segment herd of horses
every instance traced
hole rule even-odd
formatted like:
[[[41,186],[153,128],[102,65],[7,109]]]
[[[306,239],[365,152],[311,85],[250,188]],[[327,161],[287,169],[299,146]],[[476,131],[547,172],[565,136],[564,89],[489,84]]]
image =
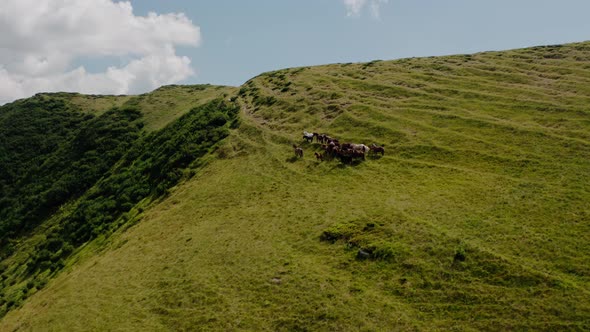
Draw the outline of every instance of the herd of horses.
[[[351,164],[356,160],[365,160],[365,156],[370,153],[384,155],[384,147],[373,144],[369,146],[364,144],[348,143],[342,143],[337,139],[333,138],[326,134],[314,133],[310,133],[304,130],[303,135],[303,139],[309,143],[313,143],[314,139],[320,144],[323,151],[322,153],[315,152],[314,154],[317,160],[321,162],[325,160],[337,158],[343,163]],[[303,149],[295,144],[293,145],[295,156],[301,158],[303,157]]]

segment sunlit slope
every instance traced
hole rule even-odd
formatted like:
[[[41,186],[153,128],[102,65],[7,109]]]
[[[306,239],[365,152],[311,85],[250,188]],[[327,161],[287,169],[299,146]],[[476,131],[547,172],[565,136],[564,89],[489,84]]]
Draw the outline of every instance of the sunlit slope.
[[[589,235],[587,202],[590,184],[590,43],[468,55],[295,69],[266,74],[250,82],[240,92],[251,102],[248,111],[256,121],[278,131],[293,133],[293,140],[304,129],[328,133],[345,141],[385,144],[388,157],[377,163],[381,165],[387,160],[457,173],[456,177],[437,177],[421,180],[426,188],[424,199],[414,198],[412,208],[430,212],[429,218],[469,239],[488,242],[504,253],[539,267],[550,267],[580,282],[588,283],[590,259],[588,242],[575,240]],[[456,191],[430,182],[452,178],[462,179]],[[445,197],[450,195],[465,195],[452,203],[468,206],[451,206]],[[484,176],[494,180],[483,183],[469,183]],[[403,187],[407,192],[423,187],[416,184]],[[450,208],[461,215],[446,216]],[[424,177],[432,177],[429,171],[421,173]],[[384,170],[384,175],[393,176],[390,170]],[[475,192],[467,193],[471,185]],[[276,93],[286,87],[288,91]]]
[[[0,322],[0,330],[401,330],[590,330],[590,125],[590,43],[469,55],[288,69],[258,76],[241,87],[238,100],[243,107],[243,121],[195,178],[177,187],[167,199],[147,210],[141,222],[114,237],[106,249],[59,276]],[[372,157],[351,167],[335,161],[318,163],[313,156],[320,145],[301,143],[302,130],[324,132],[343,141],[384,144],[385,157]],[[294,159],[291,143],[303,144],[304,159]],[[359,248],[374,253],[368,260],[355,259]],[[322,234],[328,234],[333,241],[320,241]]]
[[[138,95],[87,95],[76,93],[41,93],[32,98],[48,98],[61,100],[72,105],[80,111],[99,115],[114,107],[135,107],[142,112],[146,130],[152,131],[160,129],[177,119],[194,107],[205,104],[210,101],[221,96],[234,93],[235,87],[218,86],[206,84],[199,85],[170,85],[161,87],[151,92]]]
[[[146,130],[152,131],[164,128],[168,124],[179,118],[193,108],[211,101],[216,98],[222,97],[234,93],[235,87],[217,86],[206,84],[204,85],[196,85],[186,86],[174,85],[164,86],[149,93],[136,96],[128,101],[126,105],[131,106],[135,106],[142,111],[146,124]]]

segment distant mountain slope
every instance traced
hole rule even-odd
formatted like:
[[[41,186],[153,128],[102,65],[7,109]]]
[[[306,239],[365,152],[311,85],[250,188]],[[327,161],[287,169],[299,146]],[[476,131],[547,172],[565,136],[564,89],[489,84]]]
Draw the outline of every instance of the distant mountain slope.
[[[263,74],[247,82],[231,97],[242,109],[240,120],[216,150],[204,157],[209,162],[191,178],[171,189],[167,198],[140,209],[133,222],[109,237],[92,240],[65,263],[65,270],[0,321],[0,330],[283,330],[287,331],[414,330],[590,330],[590,61],[590,42],[573,44],[464,55],[286,69]],[[323,152],[320,143],[302,140],[302,131],[325,133],[344,142],[384,145],[385,156],[371,154],[351,165],[334,160],[317,161],[313,154]],[[295,158],[291,144],[303,146],[304,158]]]

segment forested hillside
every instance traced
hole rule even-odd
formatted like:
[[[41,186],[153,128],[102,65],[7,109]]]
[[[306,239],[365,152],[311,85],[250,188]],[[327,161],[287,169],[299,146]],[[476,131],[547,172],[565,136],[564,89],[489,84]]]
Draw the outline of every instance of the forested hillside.
[[[150,201],[166,195],[168,190],[184,177],[190,178],[199,164],[198,160],[216,143],[228,135],[228,126],[236,121],[237,107],[223,100],[223,95],[218,92],[218,98],[208,102],[204,97],[193,109],[173,112],[164,128],[151,132],[141,130],[145,127],[144,115],[149,113],[138,110],[143,95],[126,101],[123,105],[101,110],[81,109],[73,100],[80,97],[73,94],[42,94],[4,106],[0,110],[0,137],[2,141],[0,167],[4,171],[0,180],[0,245],[2,277],[0,299],[4,312],[20,304],[27,296],[43,287],[49,278],[62,270],[68,257],[83,244],[100,236],[107,236],[129,221],[138,212],[132,208],[144,200]],[[208,89],[198,86],[189,88],[192,92]],[[98,97],[116,102],[118,97]],[[157,118],[161,121],[166,117],[161,115]]]
[[[16,110],[17,106],[36,103],[35,98],[2,107],[2,129],[24,121],[13,129],[4,164],[12,171],[3,176],[4,199],[2,215],[13,215],[16,226],[3,245],[1,309],[7,313],[0,322],[0,330],[254,330],[258,331],[523,330],[590,330],[590,42],[476,54],[293,68],[260,74],[237,89],[209,87],[206,91],[224,98],[194,106],[185,99],[182,115],[172,111],[166,126],[156,120],[172,93],[164,88],[133,102],[123,100],[89,117],[78,102],[51,113],[64,119],[47,139],[39,138],[32,148],[17,149],[25,139],[14,133],[28,125],[49,126],[41,115],[26,121],[27,112],[49,113],[45,107]],[[100,132],[112,156],[93,164],[91,151],[104,147],[94,138],[85,150],[74,150],[79,133]],[[93,173],[78,163],[107,170],[84,189],[67,182]],[[352,144],[381,146],[383,153],[342,154]],[[46,209],[37,203],[60,196],[51,192],[68,192],[66,203]],[[51,217],[27,225],[36,208]],[[318,134],[310,141],[303,138],[303,131]],[[45,179],[41,165],[54,167]],[[30,201],[17,199],[30,193],[38,196]],[[29,164],[32,170],[21,170],[15,163]],[[321,142],[316,138],[327,136],[332,140]],[[183,99],[193,95],[182,89]],[[14,180],[32,185],[15,186]]]

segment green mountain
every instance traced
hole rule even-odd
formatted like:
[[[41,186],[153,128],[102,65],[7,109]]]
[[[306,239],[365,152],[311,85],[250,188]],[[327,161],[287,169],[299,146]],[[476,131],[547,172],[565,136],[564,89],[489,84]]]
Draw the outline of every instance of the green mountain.
[[[43,94],[0,107],[0,193],[1,261],[0,270],[0,330],[270,330],[274,331],[493,330],[590,330],[590,68],[590,42],[476,54],[295,68],[261,74],[238,88],[207,86],[169,86],[141,96],[85,96],[74,94]],[[321,143],[304,141],[302,131],[324,133],[342,142],[383,145],[385,155],[370,153],[363,159],[314,158],[314,153],[324,153]],[[303,147],[303,159],[295,156],[292,144]]]

